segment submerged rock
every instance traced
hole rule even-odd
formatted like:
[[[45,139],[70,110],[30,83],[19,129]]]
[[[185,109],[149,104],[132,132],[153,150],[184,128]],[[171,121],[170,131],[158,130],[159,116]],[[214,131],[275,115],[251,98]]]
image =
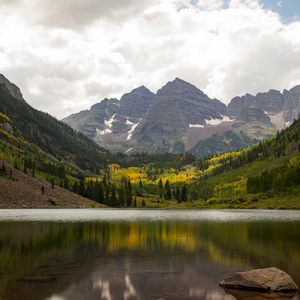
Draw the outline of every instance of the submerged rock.
[[[236,273],[231,276],[220,282],[220,286],[226,288],[232,289],[251,290],[265,291],[280,292],[286,292],[297,291],[298,287],[290,276],[285,272],[281,270],[274,267],[270,267],[272,268],[258,269],[244,272],[240,272]]]

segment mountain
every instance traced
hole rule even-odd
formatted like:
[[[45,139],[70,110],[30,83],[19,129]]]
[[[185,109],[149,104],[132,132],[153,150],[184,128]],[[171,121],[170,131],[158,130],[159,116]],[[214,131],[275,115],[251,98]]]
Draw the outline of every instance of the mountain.
[[[114,99],[105,99],[91,107],[91,109],[68,117],[62,120],[75,129],[85,134],[94,140],[100,145],[105,147],[111,150],[125,152],[166,152],[179,153],[188,150],[203,137],[209,136],[213,133],[226,130],[231,127],[229,118],[227,116],[227,110],[226,105],[215,99],[211,99],[195,86],[178,78],[168,83],[155,94],[144,87],[140,87],[122,96],[120,100]],[[215,124],[222,124],[216,131]]]
[[[155,95],[143,86],[142,86],[122,96],[120,100],[116,99],[105,99],[99,103],[93,105],[89,111],[83,111],[78,114],[74,114],[63,120],[77,131],[81,132],[101,145],[106,145],[109,149],[119,151],[128,149],[128,146],[123,147],[122,145],[129,144],[133,131],[148,110],[154,100]]]
[[[30,153],[41,159],[44,157],[47,161],[59,164],[63,163],[75,170],[92,171],[105,165],[107,158],[107,151],[100,147],[94,142],[82,134],[76,132],[64,123],[59,121],[47,114],[33,108],[25,101],[19,88],[10,82],[2,75],[0,75],[0,130],[1,142],[11,145],[21,153]]]
[[[287,127],[300,112],[300,86],[281,92],[274,90],[263,93],[259,93],[255,96],[249,94],[239,97],[234,97],[227,107],[219,100],[210,98],[195,86],[181,79],[177,78],[169,82],[154,94],[143,86],[136,89],[126,94],[120,99],[105,99],[91,107],[91,109],[66,117],[63,121],[95,141],[100,145],[114,151],[129,153],[137,152],[160,153],[170,152],[175,153],[181,153],[189,151],[197,155],[205,155],[216,154],[225,150],[232,151],[247,146],[274,135],[276,131]]]
[[[168,83],[157,92],[155,100],[133,133],[133,140],[130,146],[139,151],[162,152],[168,152],[177,153],[184,152],[190,143],[193,137],[193,128],[204,128],[206,124],[206,120],[222,120],[224,115],[226,115],[226,106],[221,102],[215,99],[211,99],[196,87],[180,79],[177,78],[173,81]]]
[[[279,130],[284,128],[291,123],[294,119],[298,118],[300,110],[300,85],[299,85],[289,90],[284,90],[283,93],[276,90],[271,90],[268,92],[263,93],[259,93],[255,96],[248,94],[244,96],[240,97],[236,97],[232,99],[228,106],[228,113],[231,118],[241,118],[244,110],[247,109],[255,108],[261,112],[263,112],[268,115],[271,121],[275,126]]]

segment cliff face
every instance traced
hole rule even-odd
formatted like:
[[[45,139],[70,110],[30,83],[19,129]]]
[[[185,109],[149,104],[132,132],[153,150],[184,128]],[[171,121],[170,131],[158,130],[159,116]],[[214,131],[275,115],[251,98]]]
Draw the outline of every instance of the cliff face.
[[[185,144],[188,133],[193,126],[204,129],[206,126],[206,120],[211,120],[213,119],[222,120],[226,113],[226,106],[220,101],[211,99],[200,90],[194,86],[180,79],[177,78],[173,81],[168,83],[157,92],[155,102],[149,109],[147,113],[135,131],[133,137],[136,141],[135,147],[145,148],[153,152],[183,152],[187,150]],[[143,144],[143,147],[138,146]]]
[[[16,99],[24,101],[23,96],[19,88],[14,84],[9,81],[4,75],[0,74],[0,86],[1,84],[5,85],[5,86],[11,95],[15,97]]]
[[[285,124],[285,126],[291,123],[295,119],[297,118],[300,111],[300,86],[297,86],[289,90],[284,90],[283,93],[275,90],[271,90],[268,92],[263,93],[259,93],[255,96],[247,94],[241,97],[236,97],[232,99],[228,106],[228,110],[229,116],[237,118],[239,117],[242,110],[250,107],[258,109],[264,112],[270,116],[271,120],[275,118],[276,120],[276,115],[282,115],[282,120]]]

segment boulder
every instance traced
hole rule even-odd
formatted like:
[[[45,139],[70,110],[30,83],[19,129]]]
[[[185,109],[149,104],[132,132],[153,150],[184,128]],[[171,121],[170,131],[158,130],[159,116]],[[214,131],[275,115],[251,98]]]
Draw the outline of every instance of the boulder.
[[[247,291],[234,289],[230,290],[231,289],[225,289],[226,294],[228,294],[234,297],[234,299],[239,300],[295,300],[295,296],[296,292],[281,293],[277,292],[267,292]]]
[[[274,267],[270,267],[272,268],[258,269],[244,272],[240,272],[236,273],[231,276],[220,282],[220,286],[224,288],[234,289],[251,290],[265,291],[278,292],[286,292],[297,291],[298,287],[290,276],[285,272],[281,270]]]

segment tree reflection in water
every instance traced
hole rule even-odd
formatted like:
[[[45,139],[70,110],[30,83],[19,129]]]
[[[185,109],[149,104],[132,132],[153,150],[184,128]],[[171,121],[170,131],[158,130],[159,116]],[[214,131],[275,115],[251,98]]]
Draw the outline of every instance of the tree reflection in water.
[[[164,222],[127,222],[81,223],[13,222],[0,224],[0,299],[44,300],[115,299],[209,299],[213,300],[224,299],[262,300],[264,296],[244,293],[226,293],[218,286],[218,282],[230,273],[253,268],[275,266],[284,270],[292,276],[298,285],[300,285],[300,275],[298,271],[300,264],[300,251],[299,242],[300,222],[228,222],[166,221]]]

